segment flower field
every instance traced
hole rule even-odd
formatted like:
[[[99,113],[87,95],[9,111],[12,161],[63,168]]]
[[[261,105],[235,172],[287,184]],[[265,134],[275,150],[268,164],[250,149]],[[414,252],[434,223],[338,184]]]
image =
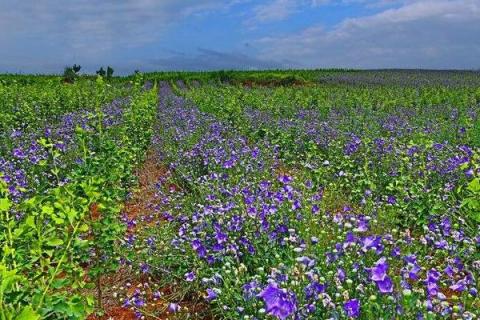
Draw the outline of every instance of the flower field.
[[[476,72],[361,71],[316,71],[188,73],[152,73],[105,83],[102,78],[82,80],[68,85],[36,78],[25,83],[8,79],[0,83],[1,122],[0,175],[0,320],[49,319],[388,319],[478,319],[480,313],[480,74]]]

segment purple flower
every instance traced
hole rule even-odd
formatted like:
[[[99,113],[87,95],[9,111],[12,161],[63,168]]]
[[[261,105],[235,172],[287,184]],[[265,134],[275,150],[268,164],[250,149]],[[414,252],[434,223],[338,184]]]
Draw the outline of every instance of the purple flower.
[[[124,300],[123,307],[130,307],[132,304],[130,299],[127,298]]]
[[[345,273],[344,269],[340,268],[338,268],[337,273],[337,277],[340,282],[344,282],[346,277],[346,273]]]
[[[225,163],[224,161],[223,167],[227,169],[232,168],[235,164],[235,159],[231,159],[227,160]]]
[[[266,305],[266,309],[267,313],[276,317],[283,320],[290,316],[297,310],[296,303],[296,299],[294,294],[287,291],[278,287],[277,283],[271,283],[257,296],[262,298]]]
[[[196,275],[194,271],[190,272],[185,274],[185,279],[187,282],[191,282],[195,280],[196,279]]]
[[[454,270],[451,265],[447,265],[447,266],[444,270],[445,274],[447,274],[451,279],[454,275]]]
[[[307,267],[310,268],[314,266],[315,264],[315,260],[310,258],[306,256],[304,256],[296,258],[296,261],[301,263]]]
[[[220,231],[218,231],[215,236],[216,239],[219,244],[223,243],[223,242],[227,241],[227,237],[228,238],[226,234]]]
[[[206,300],[210,301],[215,300],[218,296],[218,295],[213,289],[209,288],[207,290],[207,294],[205,298]]]
[[[384,279],[380,281],[376,281],[377,286],[380,292],[383,293],[392,293],[393,291],[393,283],[390,277],[386,275]]]
[[[191,244],[193,249],[193,250],[197,250],[198,248],[202,247],[202,245],[200,241],[201,240],[195,239],[194,239]]]
[[[145,301],[141,298],[138,297],[134,299],[134,303],[136,307],[140,308],[144,306],[145,306]]]
[[[365,252],[371,249],[377,249],[381,244],[381,237],[372,235],[373,236],[368,236],[364,238],[363,237],[362,244],[363,244],[362,249]]]
[[[26,158],[26,155],[24,151],[20,148],[15,148],[13,151],[13,155],[15,158],[22,159]]]
[[[393,205],[397,202],[395,201],[397,201],[395,196],[389,195],[387,198],[387,203]]]
[[[389,267],[385,257],[381,257],[376,263],[375,266],[371,268],[370,273],[371,271],[371,280],[375,282],[378,288],[381,293],[389,293],[393,292],[393,283],[391,279],[387,274],[387,272]]]
[[[176,303],[170,303],[168,307],[168,309],[171,313],[175,313],[179,311],[180,309],[180,305]]]
[[[325,285],[319,283],[315,281],[313,281],[313,282],[307,285],[304,290],[306,298],[309,299],[317,299],[319,293],[321,293],[325,292]]]
[[[368,221],[364,219],[360,219],[358,222],[358,227],[357,225],[356,231],[360,232],[364,232],[368,231],[369,227]]]
[[[285,174],[286,175],[282,175],[278,177],[278,179],[281,183],[286,184],[287,184],[293,180],[293,178],[292,177]]]
[[[243,286],[243,293],[244,299],[248,300],[254,297],[255,296],[255,292],[259,287],[259,283],[255,280],[252,281],[247,283]]]
[[[346,247],[347,246],[355,243],[356,239],[355,234],[354,236],[353,232],[349,231],[346,235],[346,239],[344,243],[344,247]]]
[[[427,281],[430,282],[434,282],[438,281],[440,277],[440,273],[436,270],[434,269],[430,269],[427,273]]]
[[[451,221],[449,217],[446,217],[442,219],[441,224],[442,230],[447,236],[450,233],[451,229]]]
[[[474,175],[474,170],[471,168],[469,168],[464,171],[465,175],[469,178],[472,178]]]
[[[145,274],[148,273],[149,273],[150,269],[149,265],[145,263],[141,263],[140,268],[141,272]]]
[[[400,247],[394,247],[392,250],[391,255],[394,257],[400,257],[401,253],[401,251]]]
[[[472,296],[476,297],[478,293],[478,290],[475,288],[470,288],[469,292]]]
[[[360,315],[360,304],[359,300],[355,299],[351,299],[344,303],[343,308],[344,306],[345,313],[346,311],[348,317],[353,318],[358,318]]]
[[[371,280],[376,281],[383,281],[387,275],[388,267],[388,263],[387,263],[385,258],[383,257],[377,261],[375,265],[371,270]]]
[[[429,296],[436,296],[438,292],[438,286],[437,281],[438,281],[440,277],[440,273],[436,270],[434,269],[430,269],[427,273],[427,277],[426,281],[427,289]]]
[[[449,287],[452,290],[461,292],[467,289],[466,288],[465,280],[462,279],[457,282]]]

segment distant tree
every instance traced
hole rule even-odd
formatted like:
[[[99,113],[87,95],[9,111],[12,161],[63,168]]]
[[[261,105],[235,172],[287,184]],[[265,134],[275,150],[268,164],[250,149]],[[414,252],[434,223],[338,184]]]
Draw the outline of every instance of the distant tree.
[[[69,83],[74,83],[75,79],[78,77],[78,73],[82,67],[79,65],[74,64],[73,66],[66,66],[64,69],[63,78],[64,82]]]
[[[100,69],[96,71],[96,74],[101,76],[104,77],[105,77],[106,72],[105,71],[102,66]]]
[[[112,67],[108,66],[107,69],[106,73],[106,77],[108,80],[112,78],[114,71],[114,69]]]
[[[81,70],[81,66],[79,65],[74,64],[72,68],[75,73],[78,74],[79,71]]]

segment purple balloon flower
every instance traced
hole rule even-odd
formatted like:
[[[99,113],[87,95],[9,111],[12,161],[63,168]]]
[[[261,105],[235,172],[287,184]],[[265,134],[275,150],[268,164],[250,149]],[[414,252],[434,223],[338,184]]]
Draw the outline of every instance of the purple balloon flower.
[[[371,270],[371,280],[376,281],[383,281],[387,275],[388,267],[388,263],[387,263],[385,258],[383,257],[377,261],[375,265]]]
[[[393,283],[391,279],[387,274],[388,269],[389,267],[385,257],[381,257],[376,263],[375,266],[371,268],[371,280],[375,282],[378,288],[381,293],[389,293],[393,292]]]
[[[295,294],[291,293],[286,290],[279,288],[276,283],[271,283],[257,296],[263,299],[266,305],[266,309],[267,313],[276,317],[283,320],[290,316],[297,310]]]
[[[344,303],[344,309],[347,314],[348,317],[353,318],[358,318],[360,315],[360,304],[359,300],[355,299],[351,299]]]
[[[384,279],[380,281],[376,281],[377,286],[380,292],[383,293],[392,293],[393,291],[393,283],[390,277],[386,275]]]
[[[195,280],[196,276],[195,272],[191,271],[193,272],[189,272],[185,274],[185,280],[189,282],[191,282]]]
[[[180,305],[176,303],[170,303],[168,307],[168,309],[171,313],[175,313],[179,311],[180,309]]]
[[[218,296],[218,295],[213,289],[209,288],[207,290],[207,294],[205,298],[206,300],[211,301],[217,298]]]

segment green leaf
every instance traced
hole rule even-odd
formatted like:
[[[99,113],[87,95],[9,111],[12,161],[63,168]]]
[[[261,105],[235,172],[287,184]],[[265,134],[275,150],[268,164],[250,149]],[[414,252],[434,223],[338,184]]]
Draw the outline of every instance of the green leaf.
[[[64,242],[63,240],[56,238],[58,239],[54,239],[48,240],[46,244],[50,246],[59,246],[63,244]]]
[[[32,307],[30,306],[26,306],[22,311],[15,319],[16,320],[36,320],[40,319],[40,315],[34,311]]]
[[[66,221],[63,219],[59,218],[55,216],[52,216],[52,220],[58,225],[60,225],[64,223]]]
[[[79,232],[85,232],[89,230],[89,226],[87,224],[83,224],[79,227],[78,231],[79,229]]]
[[[54,210],[53,207],[49,206],[50,205],[46,205],[42,207],[42,213],[48,214],[49,215],[53,214]]]
[[[35,228],[35,220],[34,216],[28,216],[25,222],[26,222],[26,225],[32,228]]]
[[[67,286],[70,282],[68,279],[57,279],[52,282],[52,287],[56,289],[59,289]]]
[[[6,198],[2,198],[1,200],[0,198],[0,211],[8,211],[10,209],[11,205],[11,204],[10,200]]]
[[[66,211],[66,213],[68,220],[71,224],[75,221],[75,217],[76,218],[78,213],[77,212],[77,211],[73,209],[70,209]]]
[[[468,186],[468,190],[469,190],[475,193],[478,192],[480,192],[480,179],[476,178],[471,181]]]

